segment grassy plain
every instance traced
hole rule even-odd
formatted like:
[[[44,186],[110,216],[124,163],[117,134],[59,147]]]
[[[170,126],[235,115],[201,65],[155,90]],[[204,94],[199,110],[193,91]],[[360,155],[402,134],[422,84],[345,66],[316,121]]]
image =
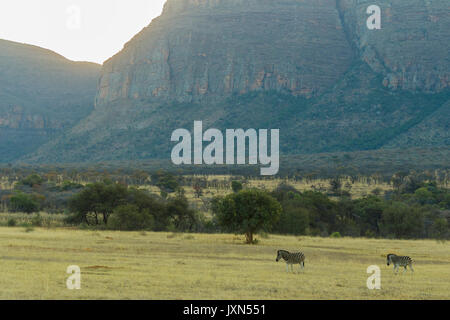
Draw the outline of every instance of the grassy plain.
[[[35,228],[31,231],[20,227],[10,228],[0,226],[0,299],[265,299],[450,299],[450,244],[429,240],[396,240],[300,237],[271,235],[263,237],[258,236],[259,245],[244,245],[242,236],[223,234],[216,235],[137,232],[89,231],[84,230]],[[286,273],[284,263],[275,261],[277,249],[300,250],[306,254],[306,270],[298,274]],[[415,261],[415,273],[394,275],[391,267],[386,266],[385,255],[392,252],[411,256]],[[78,265],[81,269],[81,290],[67,290],[66,285],[66,268],[70,265]],[[365,270],[371,265],[378,265],[381,269],[381,290],[370,290],[365,286],[368,275]]]

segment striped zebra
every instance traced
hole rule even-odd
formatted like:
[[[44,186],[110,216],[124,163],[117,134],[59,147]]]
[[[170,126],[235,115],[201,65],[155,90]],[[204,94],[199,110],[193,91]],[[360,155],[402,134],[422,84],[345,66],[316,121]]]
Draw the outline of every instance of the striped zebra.
[[[413,273],[414,271],[414,270],[412,266],[413,261],[412,260],[409,256],[398,256],[394,254],[388,254],[387,257],[387,266],[388,266],[392,263],[394,266],[394,273],[396,270],[398,274],[399,265],[400,266],[404,267],[404,269],[403,273],[407,271],[407,269],[408,265]]]
[[[305,266],[305,256],[303,253],[299,252],[295,253],[291,253],[285,250],[278,250],[277,255],[276,261],[277,263],[280,259],[284,259],[286,262],[286,272],[289,272],[289,264],[293,273],[294,269],[293,271],[293,265],[295,264],[299,264],[299,267],[303,270]]]

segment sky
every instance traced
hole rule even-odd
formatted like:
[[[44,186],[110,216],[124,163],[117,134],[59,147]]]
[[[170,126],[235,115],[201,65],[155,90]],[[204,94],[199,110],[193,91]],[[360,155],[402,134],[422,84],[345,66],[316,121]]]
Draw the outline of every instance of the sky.
[[[71,60],[95,62],[100,64],[121,50],[126,42],[150,23],[152,19],[160,15],[164,4],[167,0],[0,0],[0,39],[2,39],[39,46],[56,52]]]

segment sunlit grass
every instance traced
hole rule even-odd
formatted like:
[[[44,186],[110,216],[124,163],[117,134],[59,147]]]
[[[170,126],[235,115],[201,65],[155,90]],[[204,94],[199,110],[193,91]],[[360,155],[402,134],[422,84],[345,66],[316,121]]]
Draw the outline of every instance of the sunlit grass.
[[[64,218],[67,216],[63,214],[51,214],[44,212],[28,214],[26,213],[4,213],[0,212],[0,226],[7,226],[9,220],[13,219],[16,222],[16,226],[27,225],[32,225],[35,217],[39,215],[42,226],[49,227],[60,227],[64,226]]]
[[[450,299],[450,245],[431,240],[386,240],[341,238],[337,239],[269,235],[259,238],[259,245],[243,245],[244,237],[225,234],[217,235],[141,232],[121,232],[34,228],[30,233],[20,228],[0,228],[0,259],[1,263],[0,286],[0,299]],[[285,273],[285,263],[275,261],[277,249],[300,250],[306,254],[306,268],[303,273],[295,274]],[[414,274],[409,273],[396,275],[385,265],[385,256],[388,252],[409,255],[416,261]],[[68,276],[65,269],[70,265],[79,265],[82,273],[82,290],[68,290],[65,283]],[[382,290],[368,290],[366,286],[367,275],[366,270],[369,265],[379,265],[382,271]]]

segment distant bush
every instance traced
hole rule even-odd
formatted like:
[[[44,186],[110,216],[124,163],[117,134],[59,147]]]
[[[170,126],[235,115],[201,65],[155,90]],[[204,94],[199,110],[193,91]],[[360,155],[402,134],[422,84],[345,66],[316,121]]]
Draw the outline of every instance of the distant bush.
[[[83,185],[76,183],[74,183],[70,181],[64,181],[61,187],[61,190],[64,191],[74,190],[78,189],[82,189],[83,187]]]
[[[381,231],[383,235],[398,238],[419,238],[423,235],[424,227],[424,214],[418,207],[411,207],[401,202],[393,202],[384,210],[381,225]]]
[[[128,231],[147,230],[151,230],[154,226],[154,218],[149,212],[149,210],[141,210],[135,205],[124,205],[116,208],[108,221],[108,228],[116,230]]]
[[[341,238],[341,234],[338,232],[334,232],[329,236],[332,238]]]
[[[39,206],[38,202],[33,199],[30,195],[20,192],[17,193],[11,197],[10,202],[10,210],[13,212],[20,212],[31,213],[36,212],[39,210]]]
[[[433,222],[432,229],[432,234],[433,238],[438,239],[447,239],[450,235],[449,229],[448,220],[444,218],[438,218]]]
[[[22,185],[30,187],[41,185],[43,182],[44,181],[42,177],[37,174],[33,174],[19,181],[18,185]]]
[[[13,218],[9,218],[11,219],[8,219],[7,224],[8,227],[13,227],[17,225],[17,221]]]
[[[152,183],[160,188],[160,190],[168,193],[172,193],[176,191],[179,187],[180,185],[178,180],[176,176],[170,173],[162,171],[157,171],[156,173],[151,176]]]

